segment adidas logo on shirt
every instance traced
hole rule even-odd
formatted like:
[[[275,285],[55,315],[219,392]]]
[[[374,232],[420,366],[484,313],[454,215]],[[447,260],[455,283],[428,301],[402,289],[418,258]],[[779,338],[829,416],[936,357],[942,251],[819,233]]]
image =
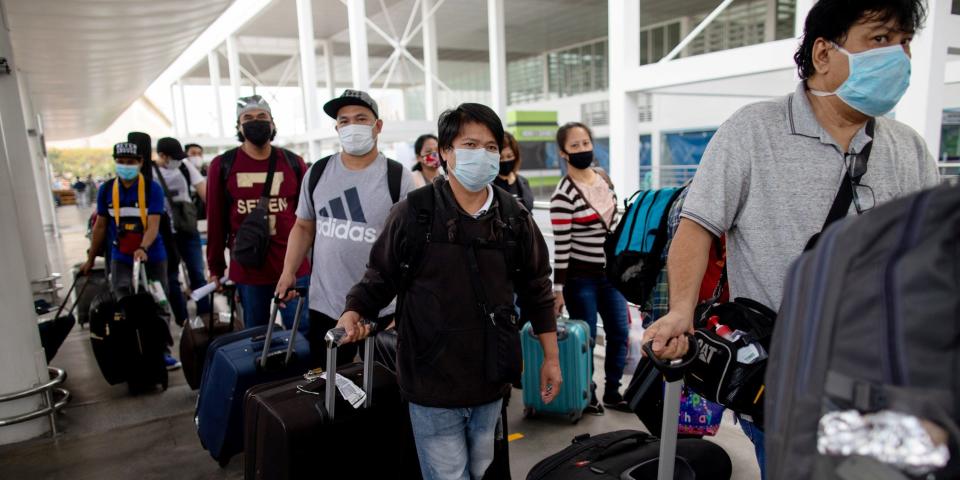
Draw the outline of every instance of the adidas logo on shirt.
[[[325,237],[358,242],[374,243],[378,235],[377,228],[368,228],[357,224],[365,224],[366,220],[356,187],[343,191],[343,196],[331,199],[326,206],[320,208],[317,213],[317,233]]]

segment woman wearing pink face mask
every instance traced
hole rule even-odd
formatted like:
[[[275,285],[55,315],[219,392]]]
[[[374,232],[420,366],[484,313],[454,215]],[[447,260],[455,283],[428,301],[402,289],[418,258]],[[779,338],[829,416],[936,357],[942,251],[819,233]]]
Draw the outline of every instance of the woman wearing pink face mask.
[[[416,187],[421,187],[434,180],[437,176],[442,175],[440,159],[437,153],[438,145],[438,141],[437,137],[431,134],[424,134],[417,138],[414,145],[414,149],[416,153],[417,163],[413,168],[413,175]]]

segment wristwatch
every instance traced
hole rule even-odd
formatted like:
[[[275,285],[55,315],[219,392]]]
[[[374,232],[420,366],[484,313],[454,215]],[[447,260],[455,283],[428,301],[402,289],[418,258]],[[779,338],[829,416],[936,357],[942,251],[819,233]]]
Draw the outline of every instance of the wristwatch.
[[[149,253],[147,251],[147,247],[145,247],[141,245],[137,250],[142,250],[145,254]]]

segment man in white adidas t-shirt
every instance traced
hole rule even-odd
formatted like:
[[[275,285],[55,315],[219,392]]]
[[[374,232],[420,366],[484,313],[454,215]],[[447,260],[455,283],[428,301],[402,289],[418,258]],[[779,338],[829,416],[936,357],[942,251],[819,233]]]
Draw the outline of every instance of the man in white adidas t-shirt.
[[[295,284],[295,270],[312,246],[313,252],[309,299],[311,327],[307,337],[313,345],[314,361],[325,367],[323,337],[329,329],[334,328],[345,307],[347,293],[363,276],[372,245],[379,235],[391,207],[414,188],[413,174],[398,164],[392,165],[377,149],[377,138],[383,126],[376,102],[365,92],[347,89],[343,95],[326,103],[323,111],[336,120],[342,151],[316,162],[305,175],[296,212],[297,221],[289,236],[283,272],[277,287],[277,294],[289,300],[294,294],[285,292]],[[357,343],[338,349],[338,363],[350,362],[356,353]],[[392,305],[380,312],[381,318],[393,315],[395,309]]]

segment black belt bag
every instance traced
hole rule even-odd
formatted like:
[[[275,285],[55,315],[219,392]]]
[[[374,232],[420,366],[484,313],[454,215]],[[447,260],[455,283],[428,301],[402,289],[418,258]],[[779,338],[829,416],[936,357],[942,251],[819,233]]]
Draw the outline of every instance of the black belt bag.
[[[764,397],[764,379],[771,337],[776,313],[758,302],[745,298],[736,298],[732,302],[712,305],[700,318],[694,336],[698,352],[684,370],[684,382],[690,389],[709,400],[720,404],[740,414],[749,416],[753,422],[762,425]],[[740,330],[744,334],[736,339],[724,337],[708,324],[713,316],[718,323],[729,327],[729,331]]]
[[[241,223],[235,235],[231,252],[231,256],[241,265],[248,268],[259,269],[266,263],[269,248],[271,234],[269,220],[268,204],[277,162],[276,155],[271,155],[269,160],[268,171],[262,194],[256,207],[251,210]]]

